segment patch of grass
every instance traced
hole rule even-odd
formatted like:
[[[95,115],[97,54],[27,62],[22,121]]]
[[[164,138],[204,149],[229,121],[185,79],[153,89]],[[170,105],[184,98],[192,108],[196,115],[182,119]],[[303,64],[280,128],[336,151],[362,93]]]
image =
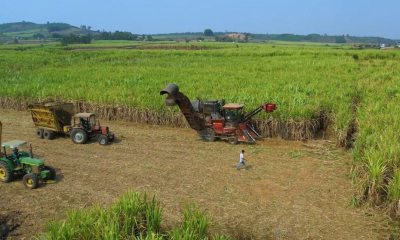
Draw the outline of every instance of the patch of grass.
[[[154,196],[150,198],[137,192],[132,191],[123,195],[121,199],[108,209],[102,209],[99,205],[87,210],[72,210],[67,213],[67,220],[59,222],[53,222],[49,224],[46,229],[46,233],[38,235],[35,238],[39,240],[45,240],[96,239],[118,239],[179,240],[187,240],[208,239],[208,230],[210,222],[210,217],[204,213],[198,210],[196,205],[186,206],[183,212],[183,220],[181,226],[170,231],[166,232],[161,231],[160,225],[163,210],[160,203],[156,200]],[[212,235],[211,239],[220,240],[230,239],[220,234]]]
[[[295,159],[298,158],[310,156],[311,155],[307,152],[299,150],[292,150],[287,153],[287,154],[293,158]]]

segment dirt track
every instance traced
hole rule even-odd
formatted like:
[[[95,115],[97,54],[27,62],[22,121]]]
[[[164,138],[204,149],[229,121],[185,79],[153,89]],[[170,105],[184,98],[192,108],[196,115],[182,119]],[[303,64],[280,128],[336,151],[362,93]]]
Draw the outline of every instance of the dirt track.
[[[215,223],[211,227],[212,232],[220,232],[239,239],[253,238],[258,239],[305,239],[383,239],[386,233],[382,229],[386,227],[388,220],[369,209],[351,207],[350,200],[354,190],[348,175],[351,158],[350,153],[337,150],[328,141],[302,142],[291,142],[267,139],[260,141],[255,145],[240,144],[233,146],[225,142],[206,143],[200,140],[194,131],[187,129],[178,129],[118,122],[102,123],[108,125],[117,137],[117,142],[104,148],[96,142],[84,145],[73,144],[71,140],[62,136],[52,141],[36,139],[34,126],[28,112],[0,110],[0,119],[3,124],[3,142],[15,139],[24,140],[32,144],[35,156],[41,156],[45,163],[57,169],[57,183],[44,185],[34,190],[25,189],[20,180],[0,185],[0,219],[10,219],[15,229],[8,235],[17,238],[29,237],[42,231],[47,221],[65,219],[65,210],[88,208],[95,204],[107,207],[129,189],[157,195],[157,199],[164,204],[163,228],[167,228],[178,224],[181,218],[181,211],[186,203],[196,203],[200,209],[212,215]],[[241,149],[246,149],[246,157],[250,167],[249,171],[235,169]]]

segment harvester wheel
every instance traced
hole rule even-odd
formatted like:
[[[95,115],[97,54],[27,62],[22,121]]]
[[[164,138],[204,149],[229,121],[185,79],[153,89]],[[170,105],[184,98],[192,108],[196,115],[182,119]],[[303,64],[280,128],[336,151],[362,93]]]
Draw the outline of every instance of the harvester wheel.
[[[71,133],[71,140],[75,143],[79,144],[83,144],[87,142],[88,138],[88,135],[86,131],[82,129],[73,129]]]
[[[203,136],[204,141],[211,142],[215,141],[216,137],[215,139],[215,132],[212,128],[208,128],[204,131]]]
[[[31,173],[24,175],[23,179],[23,183],[25,187],[32,189],[34,189],[38,187],[38,180],[35,174]]]
[[[46,166],[45,165],[44,170],[49,170],[50,172],[50,176],[45,180],[55,180],[56,174],[55,169],[50,166]]]
[[[107,136],[105,135],[101,135],[98,139],[98,141],[100,145],[104,145],[108,144],[109,140]]]
[[[238,143],[238,139],[235,137],[229,137],[228,140],[229,143],[233,145],[237,144]]]
[[[44,130],[43,135],[44,138],[48,140],[53,140],[54,138],[54,132],[50,130]]]
[[[44,132],[44,129],[42,129],[38,128],[37,130],[36,128],[36,134],[37,138],[41,139],[45,136],[43,136]]]
[[[13,174],[11,170],[7,164],[6,162],[0,162],[0,181],[6,183],[11,181],[12,179]]]

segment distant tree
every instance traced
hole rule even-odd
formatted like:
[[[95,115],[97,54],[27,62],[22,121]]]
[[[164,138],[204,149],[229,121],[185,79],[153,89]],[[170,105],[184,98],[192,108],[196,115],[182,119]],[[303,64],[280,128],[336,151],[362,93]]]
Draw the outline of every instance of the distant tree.
[[[149,41],[153,41],[153,39],[151,35],[147,35],[147,40]]]
[[[248,43],[249,37],[250,39],[250,34],[246,33],[244,38],[246,43],[247,41]]]
[[[81,25],[80,28],[86,30],[87,29],[86,25]]]
[[[18,44],[18,39],[16,37],[14,40],[14,44]]]
[[[86,28],[90,31],[92,27],[90,26],[89,26]]]
[[[234,38],[231,37],[227,35],[219,35],[221,36],[216,36],[215,39],[217,42],[233,42],[235,41]]]
[[[212,30],[210,29],[205,29],[204,31],[204,35],[207,36],[213,36],[214,34]]]
[[[344,37],[345,36],[336,36],[335,41],[335,43],[346,43],[346,41]]]
[[[137,35],[135,35],[129,32],[123,32],[117,31],[113,33],[109,32],[107,32],[103,30],[99,35],[97,35],[96,39],[101,40],[137,40]]]
[[[36,33],[38,34],[34,34],[33,37],[33,38],[38,39],[44,39],[45,38],[44,35],[40,34],[42,33]]]
[[[71,33],[70,35],[66,36],[65,36],[61,39],[61,43],[64,47],[65,46],[69,44],[74,44],[78,43],[85,44],[90,44],[91,42],[91,35],[78,36]]]
[[[51,36],[53,38],[62,38],[63,36],[63,35],[56,33],[52,33]]]
[[[142,41],[145,41],[145,36],[146,35],[142,34]]]

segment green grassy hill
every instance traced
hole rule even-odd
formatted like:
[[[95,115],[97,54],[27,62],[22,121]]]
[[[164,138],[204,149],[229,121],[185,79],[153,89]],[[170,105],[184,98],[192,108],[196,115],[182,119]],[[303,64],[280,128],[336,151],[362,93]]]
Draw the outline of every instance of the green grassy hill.
[[[99,31],[92,31],[88,29],[84,29],[65,23],[54,23],[38,24],[31,22],[20,22],[8,23],[0,24],[0,44],[12,41],[15,38],[27,40],[36,39],[47,38],[51,38],[55,36],[58,38],[61,36],[70,34],[71,33],[78,35],[82,35],[89,34],[96,35],[100,33]]]

